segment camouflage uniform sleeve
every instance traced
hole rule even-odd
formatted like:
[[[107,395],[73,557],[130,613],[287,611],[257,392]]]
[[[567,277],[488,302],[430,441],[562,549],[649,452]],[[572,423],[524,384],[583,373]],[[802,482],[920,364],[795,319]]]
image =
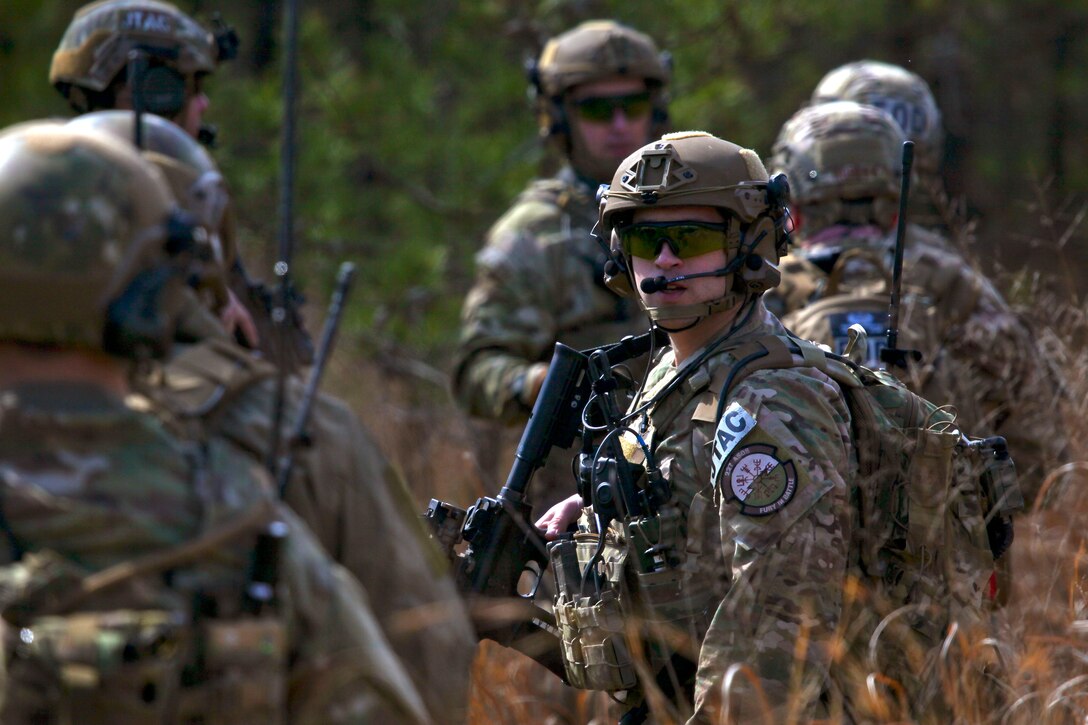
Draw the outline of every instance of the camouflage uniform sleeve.
[[[812,369],[762,371],[754,374],[738,385],[710,443],[692,454],[707,457],[719,516],[722,564],[729,572],[728,590],[718,605],[700,649],[692,723],[718,722],[727,672],[734,663],[747,667],[763,691],[771,711],[770,723],[818,717],[819,695],[828,685],[830,659],[829,644],[840,620],[851,527],[847,473],[857,467],[849,432],[849,414],[836,384]],[[758,721],[763,711],[758,693],[746,677],[736,677],[728,688],[731,722]]]
[[[553,305],[558,304],[548,257],[538,237],[539,231],[557,212],[541,202],[521,209],[517,219],[500,222],[490,234],[487,244],[477,257],[477,278],[462,308],[462,324],[453,380],[453,390],[458,403],[471,415],[508,422],[524,421],[532,406],[526,396],[526,380],[531,380],[533,371],[545,369],[558,333],[558,325]]]
[[[293,653],[289,687],[290,721],[294,723],[430,723],[423,701],[404,668],[393,652],[369,606],[366,595],[356,580],[327,557],[304,524],[286,507],[281,506],[279,513],[291,528],[286,549],[284,579],[293,614],[291,638]]]

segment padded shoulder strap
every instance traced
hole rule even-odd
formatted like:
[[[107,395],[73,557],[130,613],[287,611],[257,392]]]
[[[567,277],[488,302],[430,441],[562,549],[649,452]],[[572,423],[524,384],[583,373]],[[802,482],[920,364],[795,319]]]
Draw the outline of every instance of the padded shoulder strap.
[[[810,342],[790,337],[768,335],[751,340],[736,348],[733,353],[737,360],[725,377],[720,388],[722,400],[733,387],[751,374],[762,370],[798,367],[815,367],[821,370],[827,370],[827,357],[822,349]]]
[[[149,394],[176,415],[183,418],[205,417],[211,415],[224,403],[254,383],[275,375],[276,369],[272,364],[255,356],[232,342],[221,340],[207,340],[184,351],[164,366],[160,382]]]
[[[812,367],[826,374],[844,388],[855,388],[864,385],[865,376],[872,373],[864,368],[856,368],[811,342],[788,336],[768,336],[757,338],[737,347],[733,353],[738,361],[726,372],[715,376],[715,388],[718,392],[718,408],[716,418],[720,418],[730,390],[751,374],[763,370],[802,367]]]

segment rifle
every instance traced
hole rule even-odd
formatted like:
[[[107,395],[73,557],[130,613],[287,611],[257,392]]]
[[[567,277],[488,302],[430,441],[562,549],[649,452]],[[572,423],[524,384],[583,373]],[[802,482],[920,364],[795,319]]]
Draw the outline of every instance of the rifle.
[[[898,349],[898,340],[899,316],[901,301],[901,281],[905,243],[907,210],[913,162],[914,143],[908,140],[903,143],[902,152],[902,174],[892,278],[892,284],[886,333],[886,346],[879,353],[885,369],[892,367],[907,368],[908,358],[916,363],[922,360],[922,354],[916,350]]]
[[[292,431],[286,442],[285,451],[277,467],[277,482],[280,499],[283,499],[294,465],[296,448],[309,442],[308,428],[313,402],[316,397],[322,376],[333,347],[346,300],[355,277],[355,265],[349,262],[343,262],[340,267],[337,278],[337,282],[326,317],[315,360],[307,380]]]
[[[501,622],[475,617],[478,636],[518,649],[565,679],[557,641],[558,634],[552,615],[531,602],[537,586],[526,596],[518,593],[518,582],[527,571],[539,578],[548,562],[548,553],[542,533],[534,526],[526,491],[536,470],[543,466],[552,447],[570,448],[581,429],[583,411],[591,394],[590,356],[557,342],[548,371],[520,442],[507,481],[496,497],[482,497],[466,511],[446,502],[432,499],[424,516],[435,539],[455,565],[455,575],[459,588],[471,598],[501,598],[514,604],[514,615]],[[627,339],[606,348],[606,359],[620,362],[644,355],[651,348],[651,333]],[[453,549],[463,541],[469,544],[463,553],[457,554]]]

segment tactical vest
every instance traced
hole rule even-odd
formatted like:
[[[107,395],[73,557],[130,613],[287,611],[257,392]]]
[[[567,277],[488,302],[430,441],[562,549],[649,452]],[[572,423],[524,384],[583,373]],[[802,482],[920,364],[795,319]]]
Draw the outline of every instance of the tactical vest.
[[[168,578],[186,579],[189,565],[235,539],[253,539],[271,517],[271,509],[262,507],[205,534],[200,539],[93,573],[46,550],[0,570],[3,587],[3,633],[7,662],[3,711],[4,723],[160,725],[189,723],[258,725],[284,722],[287,691],[287,630],[282,617],[273,608],[254,615],[239,610],[245,596],[241,586],[175,588],[152,582]]]
[[[30,454],[4,461],[4,527],[12,546],[12,561],[0,567],[0,627],[6,663],[0,718],[3,723],[161,725],[174,724],[283,723],[287,701],[288,635],[285,604],[274,597],[283,529],[271,541],[265,531],[276,517],[274,504],[256,491],[239,487],[229,501],[207,504],[214,477],[207,476],[201,447],[184,452],[144,417],[120,418],[107,430],[88,424],[52,441],[61,451],[49,453],[73,472],[71,485],[53,473],[52,464],[39,466]],[[150,486],[173,480],[176,491],[192,491],[196,494],[176,501],[180,513],[159,529],[153,501],[141,500],[140,483]],[[92,442],[107,436],[118,445],[110,456],[97,456]],[[164,460],[154,476],[135,477],[150,458]],[[132,499],[127,506],[124,489],[131,478]],[[187,501],[202,500],[200,510],[190,510]]]

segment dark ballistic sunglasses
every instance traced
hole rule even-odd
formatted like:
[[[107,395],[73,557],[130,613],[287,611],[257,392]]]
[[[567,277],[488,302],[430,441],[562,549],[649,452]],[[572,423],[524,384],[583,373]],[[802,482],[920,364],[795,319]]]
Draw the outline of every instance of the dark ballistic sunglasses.
[[[652,108],[651,94],[646,91],[640,93],[627,95],[603,97],[589,97],[574,102],[574,107],[578,116],[583,120],[595,122],[604,122],[611,121],[614,116],[616,109],[622,111],[626,118],[631,119],[643,118],[649,114]]]

